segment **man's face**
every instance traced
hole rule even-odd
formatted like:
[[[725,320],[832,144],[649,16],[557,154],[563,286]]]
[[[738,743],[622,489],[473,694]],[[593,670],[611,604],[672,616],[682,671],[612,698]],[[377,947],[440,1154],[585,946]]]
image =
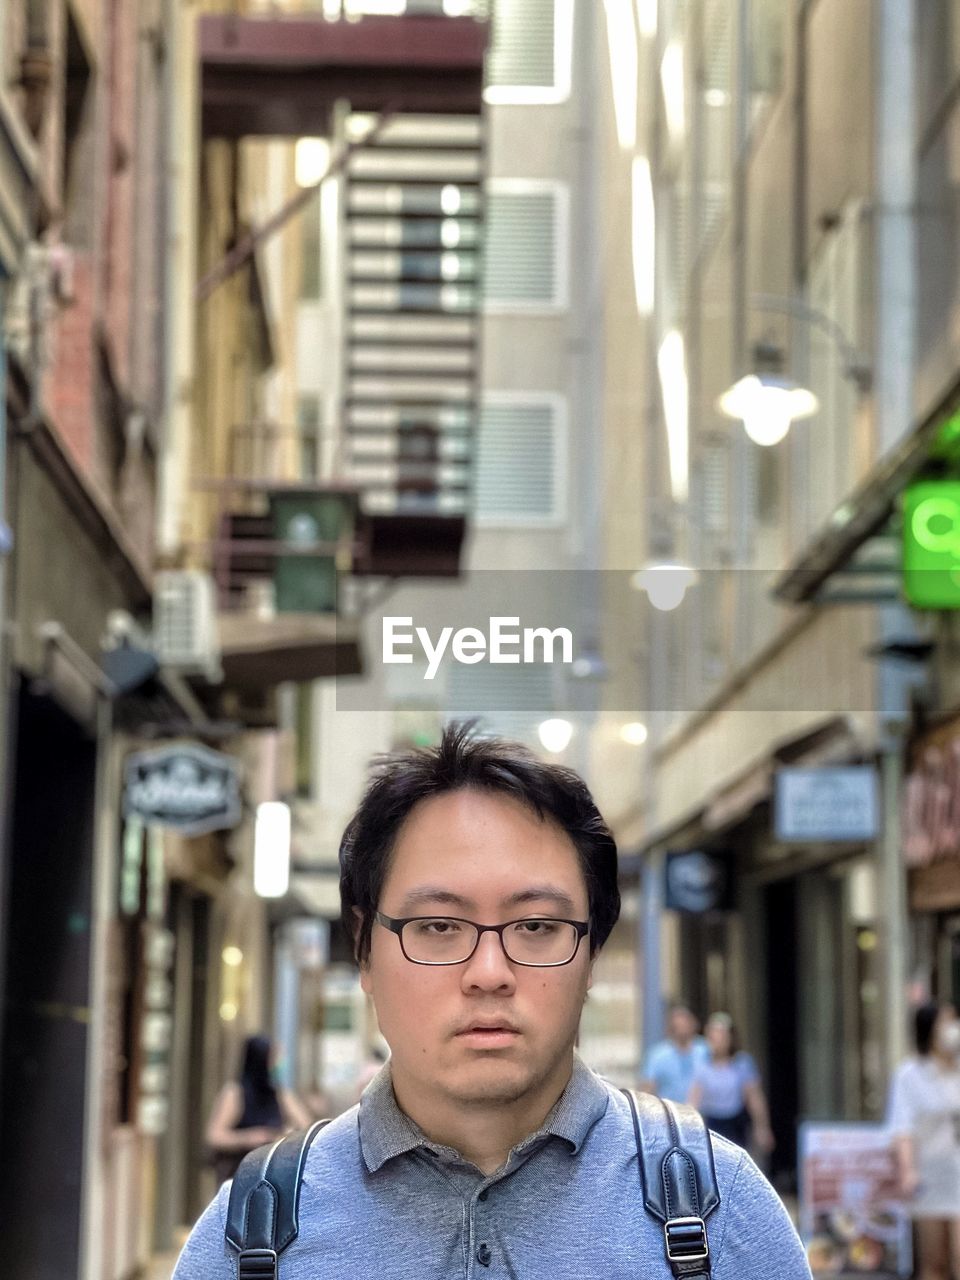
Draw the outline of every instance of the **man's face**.
[[[677,1042],[682,1044],[691,1040],[697,1032],[697,1022],[693,1014],[685,1008],[678,1007],[671,1011],[669,1029],[670,1037]]]
[[[399,937],[375,922],[369,960],[360,973],[363,989],[373,997],[382,1033],[391,1047],[394,1084],[421,1102],[440,1096],[453,1105],[516,1102],[537,1090],[565,1084],[584,1000],[592,980],[588,937],[583,938],[571,963],[553,968],[526,967],[509,962],[495,933],[483,933],[473,956],[464,963],[433,967],[411,963],[402,955]],[[576,852],[567,834],[507,796],[463,789],[423,801],[414,808],[398,835],[378,907],[390,917],[442,915],[462,917],[483,924],[498,924],[532,915],[587,921],[588,895]],[[508,1034],[470,1032],[479,1023],[511,1029]]]

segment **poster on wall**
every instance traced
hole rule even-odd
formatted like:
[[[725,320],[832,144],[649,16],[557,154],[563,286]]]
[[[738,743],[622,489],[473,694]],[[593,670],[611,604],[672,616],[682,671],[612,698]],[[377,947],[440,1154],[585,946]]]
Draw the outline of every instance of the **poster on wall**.
[[[898,1194],[894,1145],[890,1133],[880,1125],[851,1123],[809,1124],[800,1127],[800,1230],[813,1276],[897,1278],[912,1275],[911,1223]]]

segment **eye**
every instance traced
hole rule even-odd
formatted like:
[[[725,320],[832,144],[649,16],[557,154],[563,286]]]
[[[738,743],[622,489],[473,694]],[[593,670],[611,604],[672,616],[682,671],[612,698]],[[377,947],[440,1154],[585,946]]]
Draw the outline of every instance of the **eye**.
[[[445,918],[439,918],[418,922],[418,932],[431,936],[450,936],[462,932],[458,921]]]
[[[516,930],[531,936],[548,936],[556,932],[560,926],[560,922],[544,919],[530,919],[517,922]]]

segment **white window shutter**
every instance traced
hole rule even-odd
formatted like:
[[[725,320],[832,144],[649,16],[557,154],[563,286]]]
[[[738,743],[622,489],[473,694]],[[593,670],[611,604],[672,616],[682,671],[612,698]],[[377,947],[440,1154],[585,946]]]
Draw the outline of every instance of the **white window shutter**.
[[[472,665],[456,663],[451,665],[445,711],[446,720],[462,720],[475,718],[482,711],[480,731],[523,741],[534,741],[538,724],[551,716],[555,708],[554,673],[550,666],[543,663],[514,665],[485,663]]]
[[[543,102],[560,101],[569,94],[569,52],[564,48],[566,31],[570,21],[573,0],[495,0],[491,46],[487,61],[487,99],[491,102]]]
[[[486,202],[484,299],[487,309],[502,311],[526,311],[553,310],[566,306],[566,267],[568,212],[568,192],[564,184],[552,182],[493,180],[488,184]]]
[[[474,501],[475,516],[480,523],[496,525],[532,525],[557,523],[563,518],[563,400],[556,396],[519,395],[487,396],[481,406],[479,425]]]

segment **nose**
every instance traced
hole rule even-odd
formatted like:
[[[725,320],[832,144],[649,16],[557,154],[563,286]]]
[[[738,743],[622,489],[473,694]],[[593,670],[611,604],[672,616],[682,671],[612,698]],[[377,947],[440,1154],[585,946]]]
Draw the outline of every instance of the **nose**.
[[[464,964],[462,974],[462,986],[465,991],[474,990],[508,992],[514,990],[516,983],[515,972],[502,947],[499,935],[491,931],[481,934],[477,948],[470,960]]]

